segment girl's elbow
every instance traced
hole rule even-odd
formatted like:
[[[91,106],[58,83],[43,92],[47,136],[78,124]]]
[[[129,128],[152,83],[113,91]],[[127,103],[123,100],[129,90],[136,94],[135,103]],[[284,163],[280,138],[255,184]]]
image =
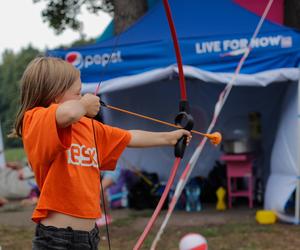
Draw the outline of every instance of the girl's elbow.
[[[135,137],[131,136],[131,138],[127,146],[128,148],[139,147],[138,143],[137,142]]]
[[[57,118],[56,116],[57,123],[59,126],[59,127],[63,128],[67,127],[73,123],[79,120],[80,118],[77,113],[76,110],[66,109],[57,113]]]

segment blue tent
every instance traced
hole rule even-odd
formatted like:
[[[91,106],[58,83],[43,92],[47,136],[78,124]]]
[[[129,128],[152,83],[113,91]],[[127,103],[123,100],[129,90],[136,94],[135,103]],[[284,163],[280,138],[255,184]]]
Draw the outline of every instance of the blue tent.
[[[228,0],[199,1],[193,0],[185,1],[175,0],[170,2],[183,57],[183,63],[204,70],[212,72],[233,72],[240,57],[221,57],[221,55],[237,49],[245,48],[260,18]],[[169,29],[162,4],[159,4],[143,17],[133,26],[125,31],[121,35],[98,44],[82,47],[49,51],[50,55],[64,58],[71,62],[81,70],[83,83],[94,83],[122,76],[131,76],[159,68],[166,67],[175,63],[174,52],[171,41]],[[255,73],[272,69],[297,67],[299,62],[300,42],[300,35],[292,30],[266,21],[257,39],[253,41],[254,49],[242,71],[244,73]],[[116,47],[108,67],[106,68],[112,49]],[[105,69],[105,74],[100,73]]]
[[[252,112],[260,112],[263,133],[262,148],[263,155],[260,159],[256,173],[266,184],[265,207],[284,212],[287,201],[299,183],[300,167],[297,157],[300,147],[294,137],[299,134],[298,97],[297,91],[299,77],[300,43],[300,34],[289,28],[265,21],[257,38],[253,41],[249,41],[258,23],[261,18],[228,0],[212,0],[208,1],[190,0],[170,0],[171,7],[183,58],[184,72],[187,79],[188,96],[192,107],[192,113],[195,117],[197,130],[205,130],[211,118],[218,95],[223,88],[221,83],[225,84],[230,81],[241,55],[227,56],[233,51],[239,51],[245,48],[250,42],[253,48],[236,82],[236,86],[232,92],[220,117],[216,128],[224,132],[225,137],[234,137],[242,129],[244,138],[249,136],[247,115]],[[93,92],[97,84],[101,82],[100,92],[104,100],[113,105],[122,107],[171,122],[177,111],[177,103],[179,96],[176,62],[171,37],[162,3],[158,3],[155,7],[130,28],[114,38],[89,46],[48,51],[49,55],[63,58],[80,69],[83,83],[83,90]],[[163,148],[137,151],[129,150],[124,154],[124,160],[143,169],[159,172],[162,179],[167,178],[173,158],[171,150]],[[167,130],[154,124],[114,112],[105,111],[106,122],[120,127],[159,130]],[[194,174],[207,175],[222,152],[207,145],[200,159]],[[186,152],[185,163],[198,143],[197,137]]]

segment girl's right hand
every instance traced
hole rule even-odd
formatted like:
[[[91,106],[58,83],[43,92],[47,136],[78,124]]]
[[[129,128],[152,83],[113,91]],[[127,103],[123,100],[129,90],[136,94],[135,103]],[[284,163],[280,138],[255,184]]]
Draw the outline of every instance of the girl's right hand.
[[[88,94],[90,93],[86,94],[80,99],[80,101],[86,111],[86,116],[91,117],[92,117],[96,116],[100,109],[100,98],[97,96],[93,94]]]

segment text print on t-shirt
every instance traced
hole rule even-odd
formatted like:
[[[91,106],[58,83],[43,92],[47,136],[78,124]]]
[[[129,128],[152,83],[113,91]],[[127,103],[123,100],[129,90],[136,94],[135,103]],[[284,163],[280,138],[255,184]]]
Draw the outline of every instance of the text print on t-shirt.
[[[74,144],[72,144],[70,148],[67,150],[68,156],[68,164],[78,166],[89,167],[93,167],[98,168],[97,159],[97,155],[96,148],[94,147],[91,148],[84,145]]]

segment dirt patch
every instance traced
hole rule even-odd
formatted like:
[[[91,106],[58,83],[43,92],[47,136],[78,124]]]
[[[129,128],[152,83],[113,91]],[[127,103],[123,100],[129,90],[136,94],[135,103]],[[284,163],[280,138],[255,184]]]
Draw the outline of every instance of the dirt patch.
[[[255,222],[255,210],[251,210],[243,207],[229,210],[219,213],[213,207],[209,207],[200,212],[194,213],[188,213],[181,211],[175,211],[160,242],[157,249],[177,250],[180,239],[186,234],[192,232],[199,233],[207,238],[210,250],[295,250],[299,249],[300,241],[300,227],[294,225],[279,223],[267,226],[260,225]],[[26,209],[6,211],[0,211],[0,245],[3,250],[9,249],[10,250],[18,249],[27,250],[31,249],[31,242],[34,231],[34,224],[30,219],[32,208],[26,208]],[[111,211],[114,221],[109,227],[112,249],[122,250],[131,249],[142,232],[152,212],[147,210],[141,211],[137,211],[124,209]],[[158,221],[145,242],[142,249],[149,249],[154,236],[162,219],[161,215]],[[104,250],[108,249],[105,228],[101,228],[100,232],[102,240],[99,248]]]

